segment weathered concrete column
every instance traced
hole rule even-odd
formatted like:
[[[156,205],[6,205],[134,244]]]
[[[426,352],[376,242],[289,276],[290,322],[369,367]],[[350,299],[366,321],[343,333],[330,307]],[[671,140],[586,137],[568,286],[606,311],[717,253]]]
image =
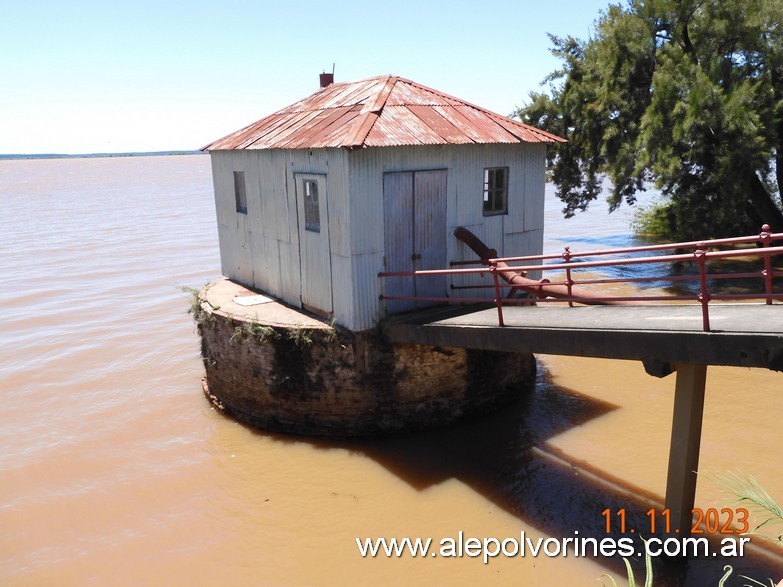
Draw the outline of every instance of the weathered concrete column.
[[[692,511],[694,504],[696,488],[702,426],[707,365],[699,364],[676,364],[676,383],[665,503],[670,512],[672,533],[678,530],[680,535],[689,535],[692,525]]]
[[[388,343],[377,330],[354,332],[331,325],[257,294],[229,280],[222,279],[208,285],[194,300],[193,312],[201,338],[201,349],[205,372],[204,392],[214,406],[240,421],[264,429],[311,436],[346,437],[369,436],[430,428],[499,409],[533,390],[536,380],[536,362],[532,354],[468,349],[455,346]],[[239,304],[243,296],[258,303]]]

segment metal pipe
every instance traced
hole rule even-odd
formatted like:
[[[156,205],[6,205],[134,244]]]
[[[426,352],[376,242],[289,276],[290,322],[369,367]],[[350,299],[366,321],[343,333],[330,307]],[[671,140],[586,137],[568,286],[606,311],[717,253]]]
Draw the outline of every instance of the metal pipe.
[[[568,300],[571,306],[573,298],[579,298],[579,302],[588,305],[594,304],[605,305],[637,305],[641,302],[629,301],[607,301],[605,295],[573,287],[572,282],[564,286],[551,284],[544,280],[536,281],[525,277],[527,272],[514,268],[510,268],[505,262],[492,258],[497,255],[497,251],[488,247],[475,235],[465,227],[457,227],[454,231],[454,236],[471,248],[481,259],[485,264],[492,264],[497,276],[498,275],[515,288],[532,293],[538,298],[553,297]]]
[[[449,269],[379,273],[379,277],[402,277],[436,275],[477,275],[492,274],[492,285],[460,286],[451,285],[453,289],[494,288],[494,303],[498,306],[499,322],[503,322],[502,303],[530,303],[529,299],[510,299],[518,289],[535,295],[541,302],[555,301],[572,303],[612,305],[636,305],[654,301],[696,301],[702,306],[704,329],[710,330],[708,305],[711,300],[763,299],[768,304],[783,299],[783,294],[773,293],[773,278],[783,277],[783,273],[772,268],[772,255],[783,254],[783,246],[772,246],[773,241],[783,239],[783,234],[770,234],[768,225],[764,225],[760,234],[755,237],[744,237],[697,242],[574,253],[567,246],[561,255],[544,255],[510,258],[498,258],[496,250],[488,247],[470,231],[462,227],[455,229],[454,235],[464,242],[479,256],[480,260],[452,262],[451,266],[473,264],[483,264],[481,268]],[[610,266],[669,262],[673,261],[691,261],[697,264],[699,271],[696,276],[668,276],[612,279],[608,278],[574,280],[573,269],[602,268]],[[639,283],[659,280],[672,282],[695,280],[700,282],[698,295],[684,296],[613,296],[589,291],[575,286],[612,283]],[[766,290],[760,294],[709,294],[707,279],[730,279],[742,277],[763,278]],[[763,257],[765,270],[757,272],[707,274],[706,264],[709,259],[726,259],[740,257]],[[682,247],[695,243],[697,250],[692,253],[667,255],[639,258],[573,262],[574,257],[610,254],[629,251],[662,250],[667,248]],[[526,278],[527,271],[553,271],[565,271],[565,279],[558,281],[543,279],[537,281]],[[723,251],[707,251],[707,245],[755,242],[761,248]],[[519,266],[508,266],[507,260],[534,260],[555,259],[559,257],[566,262],[558,264]],[[454,302],[452,298],[432,298],[381,296],[382,299],[416,300],[438,302]],[[501,288],[509,288],[509,298],[501,299]],[[460,298],[460,302],[479,302],[487,299]],[[498,275],[507,283],[498,283]]]

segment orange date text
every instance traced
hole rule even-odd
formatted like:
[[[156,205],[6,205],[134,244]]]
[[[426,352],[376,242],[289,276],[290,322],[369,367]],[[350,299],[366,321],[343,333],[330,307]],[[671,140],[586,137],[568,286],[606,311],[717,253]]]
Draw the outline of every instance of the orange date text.
[[[693,523],[690,529],[690,534],[745,534],[749,529],[749,511],[744,508],[733,509],[729,508],[711,508],[704,510],[695,507],[692,511]],[[605,523],[605,533],[610,533],[614,530],[623,533],[632,533],[641,532],[653,534],[657,532],[672,533],[671,514],[669,508],[659,511],[653,508],[645,512],[646,520],[642,527],[631,527],[627,520],[627,511],[623,508],[613,512],[609,507],[602,512]],[[675,528],[674,532],[679,533],[681,529]]]

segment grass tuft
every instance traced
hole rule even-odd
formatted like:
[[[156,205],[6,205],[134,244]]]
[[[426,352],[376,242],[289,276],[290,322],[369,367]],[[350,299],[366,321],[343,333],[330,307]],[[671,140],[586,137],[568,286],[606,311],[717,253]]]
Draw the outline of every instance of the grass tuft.
[[[275,329],[269,326],[265,326],[253,320],[248,322],[243,321],[240,325],[235,327],[234,332],[229,342],[240,342],[244,340],[254,340],[263,343],[278,339],[279,335]]]
[[[185,286],[181,286],[180,290],[185,293],[190,295],[190,302],[187,311],[187,313],[192,315],[197,325],[208,323],[214,319],[212,312],[208,309],[209,305],[208,303],[201,299],[199,290]]]
[[[743,475],[737,472],[715,473],[714,478],[724,487],[725,492],[733,495],[733,500],[743,505],[760,520],[749,533],[762,535],[766,533],[758,532],[763,527],[766,531],[783,524],[783,508],[773,499],[756,478],[749,474]],[[774,537],[779,543],[783,544],[783,532]]]

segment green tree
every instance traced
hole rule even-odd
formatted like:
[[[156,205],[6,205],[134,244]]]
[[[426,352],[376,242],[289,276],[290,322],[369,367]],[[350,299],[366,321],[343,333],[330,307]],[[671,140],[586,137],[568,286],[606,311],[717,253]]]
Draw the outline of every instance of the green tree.
[[[569,141],[550,150],[550,169],[567,217],[587,207],[600,193],[604,176],[611,181],[610,203],[612,211],[624,201],[632,204],[644,186],[655,185],[667,197],[663,212],[672,238],[698,238],[755,232],[766,222],[776,231],[783,230],[780,190],[783,180],[783,1],[775,0],[628,0],[624,5],[611,5],[601,12],[589,41],[551,36],[554,54],[562,60],[562,68],[547,76],[548,91],[530,94],[530,102],[516,112],[523,121],[560,135]]]

